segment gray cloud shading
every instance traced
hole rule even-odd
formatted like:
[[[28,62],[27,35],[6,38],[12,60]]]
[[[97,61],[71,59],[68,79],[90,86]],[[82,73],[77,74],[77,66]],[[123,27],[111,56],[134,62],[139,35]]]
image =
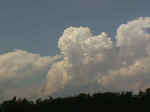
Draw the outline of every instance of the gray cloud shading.
[[[150,34],[145,30],[150,28],[150,17],[140,18],[130,21],[126,24],[122,24],[117,30],[116,39],[116,43],[112,41],[110,37],[104,32],[98,35],[94,36],[88,27],[78,27],[80,28],[72,27],[66,28],[63,34],[60,38],[58,42],[58,47],[60,48],[61,54],[65,57],[59,62],[55,63],[53,67],[49,70],[48,75],[48,79],[46,89],[48,93],[55,94],[61,92],[67,93],[71,94],[79,92],[83,92],[106,91],[116,91],[129,90],[136,91],[147,88],[150,85],[149,80],[149,62],[150,58],[149,54],[150,50]],[[55,80],[51,81],[53,78],[54,76]],[[51,89],[57,85],[58,87]]]
[[[150,35],[149,31],[150,27],[150,17],[141,18],[143,17],[130,21],[126,24],[122,24],[117,30],[116,37],[116,42],[111,40],[107,33],[103,32],[98,35],[93,35],[88,27],[70,27],[64,30],[64,32],[60,38],[58,42],[58,47],[60,50],[60,54],[52,57],[51,56],[43,57],[37,54],[30,53],[22,50],[18,50],[6,53],[0,55],[0,91],[2,91],[2,96],[6,98],[10,98],[14,95],[21,97],[35,97],[51,95],[69,95],[76,94],[80,92],[86,92],[109,91],[117,91],[130,90],[136,92],[150,87],[150,47]]]
[[[35,97],[40,95],[41,88],[42,88],[45,82],[44,81],[47,74],[48,70],[53,62],[59,58],[59,56],[49,57],[51,56],[43,57],[42,57],[38,54],[33,54],[25,51],[19,50],[15,50],[17,51],[14,51],[3,54],[0,55],[0,90],[1,94],[0,96],[4,98],[5,99],[15,96],[22,97]]]

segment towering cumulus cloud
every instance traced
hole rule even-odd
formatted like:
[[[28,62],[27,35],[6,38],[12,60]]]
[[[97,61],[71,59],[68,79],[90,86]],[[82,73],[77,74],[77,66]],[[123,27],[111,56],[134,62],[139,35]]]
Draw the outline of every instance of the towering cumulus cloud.
[[[66,94],[66,93],[70,94],[80,92],[108,91],[116,91],[131,90],[137,92],[138,90],[142,90],[146,88],[150,87],[150,63],[149,65],[150,59],[150,36],[149,32],[150,28],[150,18],[139,18],[122,25],[117,29],[116,42],[113,42],[109,36],[104,32],[98,35],[94,36],[91,32],[89,28],[85,27],[81,27],[77,28],[73,27],[70,27],[65,30],[63,34],[60,38],[58,42],[58,46],[63,56],[62,60],[54,64],[48,73],[48,79],[46,87],[47,92],[53,94],[62,93]]]
[[[91,31],[88,27],[70,27],[64,30],[63,34],[60,38],[58,42],[58,46],[60,50],[60,54],[53,57],[49,56],[45,57],[41,57],[39,54],[35,54],[20,50],[18,50],[0,55],[0,89],[1,93],[0,98],[9,98],[15,95],[22,97],[29,97],[34,98],[43,95],[68,95],[75,94],[81,92],[111,91],[121,91],[130,90],[136,92],[150,87],[150,32],[150,17],[144,18],[139,18],[122,25],[117,29],[116,42],[112,41],[111,37],[109,37],[107,33],[103,32],[98,35],[94,36]],[[23,91],[26,90],[26,92]]]

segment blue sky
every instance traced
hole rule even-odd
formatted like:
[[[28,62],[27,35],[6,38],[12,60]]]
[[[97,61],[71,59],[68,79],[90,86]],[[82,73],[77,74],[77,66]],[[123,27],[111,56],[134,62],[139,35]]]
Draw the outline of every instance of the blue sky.
[[[4,53],[16,49],[20,49],[35,53],[39,53],[45,56],[50,55],[54,55],[58,53],[57,42],[59,38],[62,34],[65,28],[72,26],[87,26],[92,29],[94,34],[98,34],[101,32],[107,32],[110,36],[114,37],[117,27],[121,24],[125,23],[130,20],[134,19],[141,16],[150,16],[150,9],[149,4],[150,6],[150,0],[0,0],[0,53]]]
[[[138,92],[138,90],[143,90],[149,87],[150,83],[150,36],[150,0],[0,0],[0,90],[1,92],[0,99],[6,99],[14,96],[31,98],[35,98],[40,96],[55,95],[53,96],[62,95],[70,95],[85,92],[91,93],[95,91],[130,91]],[[115,39],[116,34],[116,45],[110,38]],[[57,45],[59,39],[59,50]],[[92,31],[93,37],[91,34]]]

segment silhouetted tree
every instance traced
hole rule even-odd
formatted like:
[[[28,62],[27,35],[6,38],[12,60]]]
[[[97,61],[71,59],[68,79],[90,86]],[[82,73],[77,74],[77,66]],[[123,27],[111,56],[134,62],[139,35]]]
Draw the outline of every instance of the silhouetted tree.
[[[132,92],[126,92],[116,93],[110,92],[100,93],[96,93],[92,95],[83,93],[78,94],[80,95],[75,96],[60,98],[62,97],[56,98],[49,97],[45,99],[39,98],[35,101],[30,101],[24,98],[23,99],[15,97],[14,97],[10,100],[4,101],[0,106],[0,112],[58,112],[62,111],[75,112],[85,111],[86,112],[94,112],[98,111],[103,112],[111,111],[120,112],[134,111],[139,112],[149,112],[150,110],[150,106],[149,108],[150,102],[150,89],[146,89],[146,91],[145,92],[141,91],[137,94],[133,94]]]

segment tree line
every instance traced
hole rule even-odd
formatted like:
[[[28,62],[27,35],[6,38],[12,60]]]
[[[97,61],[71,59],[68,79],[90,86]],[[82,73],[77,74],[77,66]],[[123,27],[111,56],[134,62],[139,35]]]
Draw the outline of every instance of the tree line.
[[[81,93],[75,96],[65,97],[56,97],[58,98],[49,97],[45,99],[39,98],[34,101],[31,101],[25,98],[19,98],[15,97],[9,100],[5,101],[3,101],[0,105],[0,112],[58,112],[62,111],[75,112],[104,112],[108,111],[125,112],[129,111],[144,112],[149,112],[150,110],[150,88],[143,91],[145,92],[141,91],[137,94],[133,94],[132,92],[113,92],[95,93],[93,94]]]

